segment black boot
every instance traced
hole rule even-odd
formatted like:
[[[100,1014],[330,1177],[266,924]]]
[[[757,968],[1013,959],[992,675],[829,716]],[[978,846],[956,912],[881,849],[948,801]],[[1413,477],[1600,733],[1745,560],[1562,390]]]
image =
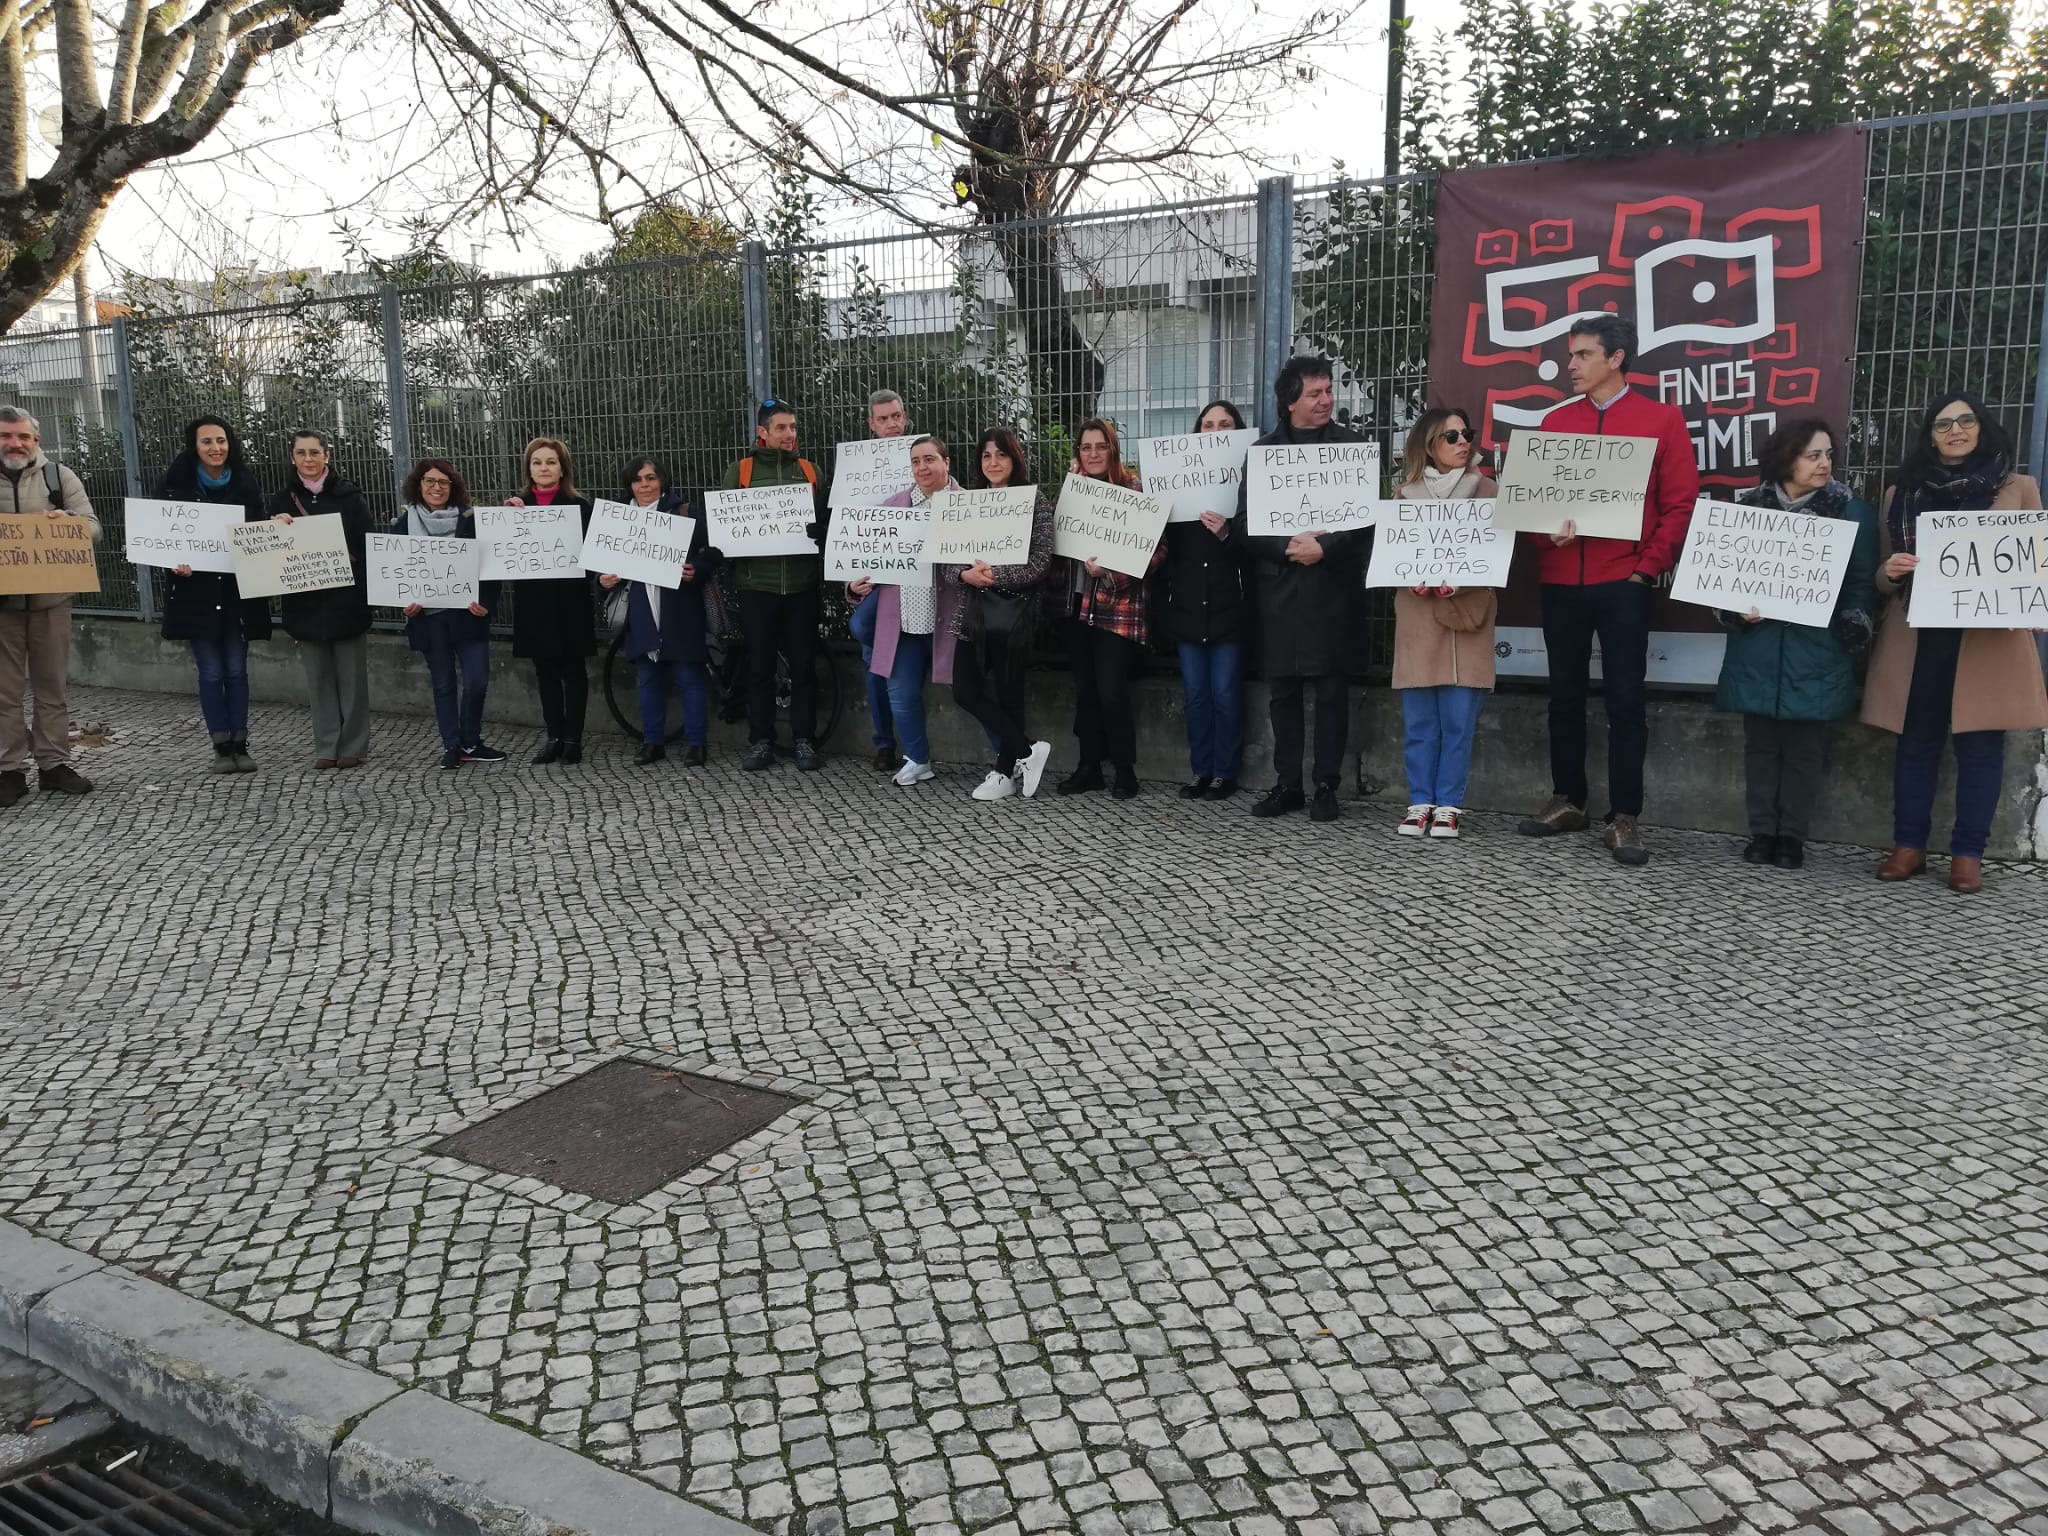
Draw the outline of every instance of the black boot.
[[[1786,836],[1779,836],[1772,863],[1778,868],[1792,870],[1803,868],[1804,860],[1802,839]]]
[[[582,760],[582,746],[580,741],[565,741],[562,745],[560,761],[564,765],[573,765],[580,764]]]
[[[562,760],[565,747],[563,741],[557,738],[550,738],[531,760],[533,765],[538,766],[554,764]]]
[[[638,750],[635,760],[637,765],[647,765],[664,760],[666,756],[665,745],[657,744],[645,744]]]
[[[1106,783],[1099,763],[1081,765],[1057,784],[1057,792],[1062,796],[1102,790]]]
[[[1761,834],[1752,837],[1742,850],[1741,856],[1744,862],[1753,865],[1767,865],[1773,862],[1777,852],[1778,840],[1775,836]]]

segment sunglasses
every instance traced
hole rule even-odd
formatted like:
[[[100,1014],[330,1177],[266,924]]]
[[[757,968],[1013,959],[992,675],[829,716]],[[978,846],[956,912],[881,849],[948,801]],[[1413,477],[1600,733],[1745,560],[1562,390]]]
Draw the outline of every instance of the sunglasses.
[[[1978,419],[1972,412],[1953,416],[1936,418],[1932,425],[1935,433],[1945,433],[1951,430],[1968,430],[1978,425]]]
[[[1476,435],[1468,430],[1456,429],[1448,429],[1439,434],[1438,440],[1455,445],[1470,441],[1476,441]]]

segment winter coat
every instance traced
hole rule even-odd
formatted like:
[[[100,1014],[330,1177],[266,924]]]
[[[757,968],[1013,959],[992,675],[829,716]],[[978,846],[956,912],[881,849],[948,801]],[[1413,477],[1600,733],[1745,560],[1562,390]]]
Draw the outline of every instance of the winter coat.
[[[1652,583],[1675,566],[1700,489],[1695,452],[1683,413],[1632,388],[1615,397],[1604,411],[1584,396],[1559,406],[1544,416],[1542,431],[1657,439],[1639,540],[1581,537],[1564,546],[1555,545],[1548,534],[1525,534],[1525,539],[1538,553],[1541,583],[1583,586],[1622,581],[1639,574]]]
[[[823,553],[811,555],[731,557],[739,589],[788,594],[813,590],[823,584]],[[749,487],[763,487],[810,482],[813,488],[816,519],[811,531],[822,553],[829,516],[825,500],[825,490],[815,468],[797,454],[758,445],[748,457],[753,463]],[[721,483],[723,489],[741,489],[743,459],[728,468]]]
[[[966,588],[957,582],[934,581],[935,616],[931,677],[934,683],[951,685],[957,643],[960,634],[959,609]],[[901,634],[901,586],[886,583],[875,588],[878,595],[874,644],[869,673],[886,678],[891,675]],[[915,490],[895,494],[881,504],[886,507],[909,507],[917,504]],[[958,484],[949,477],[947,489],[958,489]]]
[[[678,661],[701,666],[707,662],[707,624],[704,593],[723,557],[720,551],[708,546],[708,526],[701,516],[695,522],[686,559],[693,577],[677,588],[660,590],[660,617],[658,627],[645,583],[629,582],[624,653],[629,659],[640,660],[657,653],[662,661]],[[656,508],[678,516],[688,516],[686,500],[680,492],[664,493]]]
[[[1233,519],[1220,539],[1201,521],[1169,523],[1164,536],[1166,550],[1163,578],[1166,639],[1174,646],[1242,643],[1249,638],[1250,618],[1245,568],[1249,553],[1241,526]]]
[[[1842,518],[1857,524],[1857,533],[1831,623],[1824,627],[1764,619],[1752,624],[1740,613],[1717,611],[1716,616],[1729,633],[1716,695],[1719,708],[1784,720],[1831,720],[1847,716],[1855,704],[1855,657],[1868,648],[1872,631],[1879,532],[1875,510],[1833,481],[1801,507],[1809,515]],[[1739,504],[1777,509],[1783,506],[1775,487],[1761,486],[1739,494]]]
[[[582,573],[576,578],[525,579],[512,582],[513,655],[519,659],[560,660],[588,657],[596,655],[595,603],[597,589],[593,575]],[[587,533],[595,503],[589,496],[572,497],[579,509],[583,529]],[[528,485],[521,496],[527,506],[539,505],[535,487]]]
[[[484,617],[473,614],[466,609],[425,609],[418,615],[406,619],[406,632],[410,649],[423,653],[461,644],[489,641],[490,615],[497,608],[500,582],[480,582],[478,604],[486,610]],[[458,521],[450,537],[473,540],[476,536],[476,524],[472,508],[459,508]],[[400,512],[391,529],[393,534],[404,535],[410,532],[410,512],[409,508]]]
[[[1455,590],[1450,597],[1418,594],[1404,587],[1394,591],[1395,636],[1391,686],[1396,689],[1454,686],[1492,689],[1496,675],[1495,643],[1498,594],[1492,587],[1469,587]],[[1493,499],[1494,483],[1475,471],[1467,471],[1452,488],[1447,499]],[[1395,494],[1399,499],[1433,500],[1423,482],[1401,484]]]
[[[1956,732],[2048,729],[2048,696],[2033,635],[2025,630],[1970,629],[1963,632],[1953,694],[1951,729]],[[1908,624],[1909,583],[1895,583],[1883,574],[1883,564],[1891,553],[1881,514],[1876,589],[1889,600],[1875,644],[1861,711],[1862,722],[1896,733],[1903,732],[1909,690],[1917,649],[1917,632]],[[2042,499],[2038,483],[2029,476],[2008,477],[1991,503],[1992,510],[2041,509]],[[1895,489],[1887,489],[1881,513],[1888,514]]]
[[[274,630],[269,598],[242,600],[234,573],[195,571],[187,577],[165,569],[158,574],[162,582],[162,636],[167,640],[229,642],[267,639]],[[199,482],[197,457],[187,450],[175,460],[154,489],[156,500],[241,505],[245,522],[262,521],[266,516],[264,495],[253,473],[245,468],[233,470],[228,485],[214,489]]]
[[[287,487],[271,496],[268,504],[270,515],[297,518],[331,514],[340,516],[354,578],[350,586],[283,595],[280,600],[283,626],[292,639],[308,643],[331,643],[367,633],[372,623],[366,583],[366,543],[371,514],[363,494],[331,468],[319,494],[308,490],[295,472],[290,475]]]
[[[1287,558],[1288,536],[1249,536],[1247,488],[1241,484],[1234,531],[1247,547],[1255,586],[1263,674],[1266,678],[1347,674],[1349,669],[1359,594],[1363,591],[1364,559],[1369,549],[1369,531],[1363,529],[1318,535],[1325,557],[1314,565],[1302,565]],[[1297,429],[1284,421],[1276,430],[1257,439],[1256,446],[1302,443],[1366,441],[1363,435],[1334,421],[1318,429]]]
[[[44,470],[50,462],[39,449],[26,467],[18,472],[0,470],[0,513],[40,514],[52,510],[50,491]],[[90,542],[98,544],[103,530],[80,478],[68,468],[57,465],[58,495],[62,509],[87,521]],[[0,595],[0,610],[41,611],[60,607],[74,600],[71,593]]]

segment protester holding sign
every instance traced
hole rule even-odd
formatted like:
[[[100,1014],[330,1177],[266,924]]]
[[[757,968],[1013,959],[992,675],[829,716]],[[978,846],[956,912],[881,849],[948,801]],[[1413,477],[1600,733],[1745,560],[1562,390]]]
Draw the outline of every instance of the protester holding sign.
[[[890,713],[905,760],[892,781],[908,788],[934,778],[923,697],[926,676],[946,685],[952,684],[959,587],[935,585],[928,565],[916,578],[896,584],[878,583],[864,577],[847,583],[848,594],[859,600],[876,599],[874,639],[869,671],[887,679]],[[951,475],[949,449],[942,439],[925,434],[912,445],[913,487],[885,500],[884,506],[921,509],[934,497],[959,487]]]
[[[703,592],[722,558],[719,551],[709,547],[706,520],[695,519],[679,588],[669,589],[639,581],[628,583],[625,654],[636,663],[643,743],[635,761],[645,766],[666,757],[668,687],[672,682],[682,701],[687,765],[702,766],[708,759],[707,623]],[[630,502],[681,518],[687,514],[686,501],[654,459],[642,456],[628,463],[625,476]],[[621,577],[608,573],[599,576],[599,584],[608,590],[618,587]]]
[[[1176,647],[1181,667],[1192,780],[1179,791],[1182,799],[1226,799],[1237,792],[1242,733],[1242,682],[1249,629],[1244,568],[1248,553],[1245,538],[1229,514],[1204,510],[1196,521],[1171,522],[1165,530],[1164,585],[1168,638]],[[1199,434],[1244,430],[1243,416],[1232,402],[1220,399],[1203,408],[1193,429]]]
[[[269,499],[271,518],[287,524],[300,517],[339,515],[353,578],[348,585],[286,594],[280,599],[284,628],[297,644],[309,694],[318,769],[359,767],[366,753],[370,727],[368,645],[371,613],[366,584],[366,544],[371,514],[362,493],[331,468],[329,442],[323,433],[309,429],[294,433],[291,442],[293,470],[286,486]]]
[[[1129,799],[1139,792],[1135,771],[1136,731],[1131,688],[1142,661],[1147,635],[1143,579],[1116,571],[1093,559],[1069,561],[1069,640],[1076,696],[1075,733],[1079,742],[1080,763],[1057,787],[1061,796],[1105,788],[1104,760],[1113,766],[1112,798]],[[1075,474],[1117,486],[1142,489],[1138,475],[1123,465],[1117,431],[1105,418],[1085,421],[1078,436]],[[1155,567],[1164,557],[1164,543],[1155,546],[1150,561]]]
[[[440,768],[456,772],[464,765],[504,762],[504,754],[481,740],[481,728],[489,668],[489,613],[497,602],[497,582],[480,583],[477,601],[464,607],[428,610],[416,603],[405,607],[408,646],[425,657],[431,681],[435,714],[443,749]],[[437,458],[416,462],[401,488],[402,509],[392,528],[394,535],[475,540],[477,527],[466,483],[451,461]]]
[[[875,750],[875,768],[893,773],[903,765],[888,697],[888,679],[872,671],[879,589],[872,589],[849,613],[849,632],[862,649],[866,694]],[[868,425],[871,439],[882,442],[900,439],[908,429],[907,407],[897,392],[884,388],[871,392],[868,405]],[[835,473],[832,506],[859,505],[840,494],[839,475]],[[882,490],[877,502],[902,491],[901,481]]]
[[[1740,504],[1841,520],[1856,525],[1855,540],[1830,623],[1824,627],[1766,618],[1754,607],[1743,613],[1716,610],[1716,617],[1729,632],[1717,692],[1718,705],[1744,715],[1746,808],[1751,836],[1741,855],[1747,863],[1793,869],[1803,866],[1803,847],[1824,776],[1827,722],[1847,716],[1855,700],[1855,658],[1869,649],[1873,628],[1878,537],[1875,511],[1832,477],[1838,435],[1824,420],[1808,417],[1782,425],[1758,451],[1759,485],[1737,497]]]
[[[214,745],[211,772],[255,772],[256,766],[248,751],[248,641],[269,638],[273,630],[269,599],[242,600],[233,572],[198,571],[182,564],[164,573],[162,638],[189,643],[195,661],[202,718]],[[244,521],[261,521],[265,515],[263,493],[232,428],[220,417],[207,415],[185,425],[186,445],[168,467],[153,493],[159,500],[239,506]]]
[[[2040,489],[2034,478],[2012,474],[2012,438],[1980,398],[1960,392],[1929,407],[1918,425],[1883,503],[1881,560],[1875,586],[1890,601],[1877,638],[1864,694],[1861,720],[1899,735],[1894,770],[1894,848],[1877,873],[1883,881],[1905,880],[1924,871],[1942,745],[1952,731],[1956,762],[1955,821],[1951,836],[1949,887],[1968,894],[1982,889],[1982,861],[2002,785],[2005,731],[2048,729],[2048,699],[2036,650],[2027,631],[1911,626],[1907,610],[1915,568],[1924,554],[1917,547],[1918,518],[1928,513],[2042,508]]]
[[[511,583],[513,611],[513,655],[532,663],[548,739],[531,761],[536,765],[579,765],[588,704],[587,659],[596,654],[594,599],[589,574],[579,570],[560,578],[523,579]],[[521,495],[506,498],[508,506],[576,505],[584,532],[588,531],[594,503],[574,487],[572,461],[568,446],[558,438],[536,437],[526,447],[527,484]]]
[[[1395,591],[1395,639],[1391,687],[1401,692],[1405,733],[1404,762],[1411,803],[1397,831],[1403,836],[1457,839],[1479,715],[1496,676],[1494,647],[1497,594],[1493,587],[1433,585]],[[1407,436],[1398,499],[1424,501],[1488,499],[1493,487],[1479,467],[1471,415],[1460,409],[1437,408],[1424,413]]]
[[[1370,530],[1355,528],[1340,532],[1246,537],[1257,597],[1263,669],[1268,685],[1277,782],[1252,808],[1253,815],[1270,817],[1297,811],[1309,802],[1302,786],[1306,734],[1305,701],[1312,696],[1315,716],[1312,819],[1329,822],[1339,816],[1337,789],[1348,730],[1347,655]],[[1292,357],[1278,373],[1274,386],[1281,424],[1254,446],[1364,442],[1362,435],[1333,421],[1335,402],[1333,370],[1327,357]],[[1241,538],[1248,527],[1248,500],[1241,495],[1235,521]]]
[[[1586,714],[1593,640],[1599,638],[1609,739],[1607,845],[1617,863],[1640,867],[1650,858],[1639,831],[1648,738],[1646,688],[1651,587],[1675,565],[1700,486],[1695,454],[1684,416],[1678,409],[1629,388],[1628,370],[1640,351],[1634,324],[1613,314],[1601,313],[1577,320],[1569,331],[1568,372],[1578,396],[1545,414],[1543,430],[1657,440],[1637,539],[1578,537],[1570,520],[1560,532],[1525,535],[1539,553],[1542,613],[1550,680],[1549,731],[1553,797],[1541,811],[1519,823],[1523,835],[1551,836],[1587,827]]]

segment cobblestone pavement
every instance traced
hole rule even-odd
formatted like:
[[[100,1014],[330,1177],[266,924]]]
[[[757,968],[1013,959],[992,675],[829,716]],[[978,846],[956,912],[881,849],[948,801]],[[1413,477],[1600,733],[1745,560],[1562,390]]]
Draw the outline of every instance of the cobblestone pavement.
[[[781,1533],[1179,1530],[1248,1536],[1525,1532],[2048,1532],[2047,869],[1994,869],[1980,898],[1875,884],[1868,850],[1818,849],[1801,875],[1743,867],[1729,838],[1653,832],[1650,869],[1617,871],[1589,838],[1533,845],[1490,816],[1452,848],[1391,836],[1398,808],[1352,804],[1331,829],[1171,798],[970,804],[965,770],[907,792],[846,757],[818,776],[635,768],[615,737],[582,769],[437,772],[427,723],[380,718],[366,770],[314,775],[301,713],[259,708],[256,777],[203,776],[192,701],[94,693],[73,705],[118,733],[88,759],[102,792],[6,812],[0,1000],[0,1214]],[[619,1054],[794,1079],[812,1117],[638,1206],[609,1207],[427,1155],[428,1143]]]

